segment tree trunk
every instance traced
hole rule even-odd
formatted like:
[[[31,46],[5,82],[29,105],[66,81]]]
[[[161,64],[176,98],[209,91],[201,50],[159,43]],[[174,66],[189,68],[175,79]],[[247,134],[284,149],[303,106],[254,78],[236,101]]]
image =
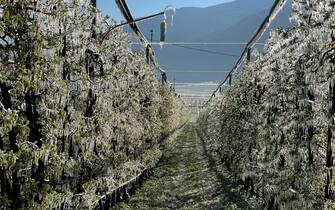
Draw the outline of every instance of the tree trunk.
[[[331,143],[333,136],[332,132],[330,128],[328,128],[328,134],[327,132],[328,138],[327,146],[326,157],[326,166],[329,170],[328,172],[327,170],[327,175],[325,189],[325,197],[328,198],[330,197],[331,185],[332,177],[329,175],[332,175],[333,160],[332,153],[332,143]]]

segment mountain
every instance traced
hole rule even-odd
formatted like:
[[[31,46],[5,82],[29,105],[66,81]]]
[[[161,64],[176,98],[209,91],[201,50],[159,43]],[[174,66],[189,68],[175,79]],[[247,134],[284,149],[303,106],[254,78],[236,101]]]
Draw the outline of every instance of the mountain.
[[[187,7],[178,9],[174,21],[173,27],[169,26],[167,34],[167,41],[175,42],[179,41],[196,40],[207,34],[221,29],[225,29],[237,23],[245,17],[255,14],[263,10],[269,9],[273,3],[273,0],[237,0],[235,1],[205,8]],[[150,30],[154,29],[154,37],[159,38],[160,24],[162,17],[158,17],[153,19],[139,23],[139,27],[142,29],[144,34],[150,37]]]
[[[273,0],[236,0],[236,1],[205,8],[178,8],[173,27],[169,26],[167,36],[167,42],[247,42],[267,15],[273,3]],[[226,77],[227,73],[234,65],[244,47],[243,45],[165,45],[162,49],[158,46],[154,47],[158,61],[163,68],[167,70],[169,79],[172,80],[176,79],[177,82],[194,82],[221,81]],[[289,22],[289,17],[291,13],[291,2],[289,1],[273,22],[270,28],[279,27],[286,27],[291,24]],[[150,30],[154,29],[154,40],[159,40],[159,26],[162,18],[156,18],[149,21],[140,23],[139,25],[144,34],[150,39]],[[270,29],[261,38],[260,42],[264,42],[268,36]],[[208,54],[207,50],[217,52]],[[178,73],[174,71],[184,71]],[[196,50],[188,48],[196,48]]]
[[[264,19],[268,14],[269,8],[261,11],[243,18],[231,26],[227,28],[222,28],[218,30],[209,33],[197,40],[197,41],[208,42],[247,42],[254,33],[258,26],[262,23]],[[289,18],[291,11],[291,4],[287,3],[282,11],[278,15],[271,25],[270,28],[286,27],[290,25]],[[270,30],[267,30],[267,33],[265,33],[260,41],[264,42],[269,34]]]
[[[197,41],[210,42],[210,41],[215,42],[225,41],[226,42],[242,42],[247,41],[251,37],[254,32],[256,27],[262,23],[268,12],[268,10],[264,10],[256,14],[251,15],[243,19],[231,26],[227,28],[223,28],[213,32],[209,33],[197,40]]]

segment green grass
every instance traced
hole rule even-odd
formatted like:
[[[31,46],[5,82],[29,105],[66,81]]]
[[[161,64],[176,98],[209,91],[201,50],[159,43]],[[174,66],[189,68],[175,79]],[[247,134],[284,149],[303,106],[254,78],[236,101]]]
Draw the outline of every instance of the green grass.
[[[177,138],[167,146],[162,159],[154,171],[155,173],[151,179],[145,182],[143,186],[131,197],[129,201],[118,204],[112,209],[147,209],[153,210],[157,209],[161,210],[166,209],[226,209],[248,209],[248,204],[238,193],[233,191],[234,183],[222,174],[218,172],[214,159],[207,153],[205,146],[198,136],[193,125],[187,125]]]

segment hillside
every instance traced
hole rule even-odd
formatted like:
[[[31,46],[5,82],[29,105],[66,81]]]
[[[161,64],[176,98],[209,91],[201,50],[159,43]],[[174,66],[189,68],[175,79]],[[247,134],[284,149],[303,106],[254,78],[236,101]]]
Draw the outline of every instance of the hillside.
[[[239,0],[234,2],[222,4],[206,8],[178,8],[173,27],[169,26],[167,36],[167,42],[247,42],[250,37],[255,31],[262,21],[268,12],[273,2],[268,0]],[[184,73],[184,71],[206,70],[211,71],[225,71],[230,69],[243,49],[243,45],[212,45],[208,46],[198,45],[192,45],[186,47],[198,48],[217,52],[230,54],[235,56],[225,56],[186,49],[180,46],[166,45],[162,50],[159,46],[155,46],[156,53],[158,60],[162,67],[169,71],[175,71],[167,76],[171,79],[175,78],[180,82],[191,82],[220,81],[226,76],[226,72],[218,73]],[[149,33],[150,29],[154,29],[154,40],[158,40],[160,17],[150,21],[141,23],[140,27],[149,39]],[[290,3],[289,1],[285,8],[278,16],[271,27],[286,27],[289,23],[289,16],[291,12]],[[176,73],[174,72],[182,69],[183,73]],[[262,42],[268,35],[268,33],[263,36]]]
[[[237,23],[244,18],[251,15],[256,14],[271,7],[273,0],[238,0],[231,2],[205,8],[186,7],[178,9],[174,21],[174,26],[169,28],[167,35],[167,41],[175,42],[178,41],[189,41],[196,40],[212,32],[226,29]],[[142,22],[139,25],[143,32],[148,37],[150,37],[150,30],[154,29],[154,36],[157,40],[159,37],[159,29],[161,18],[156,18],[151,20]]]

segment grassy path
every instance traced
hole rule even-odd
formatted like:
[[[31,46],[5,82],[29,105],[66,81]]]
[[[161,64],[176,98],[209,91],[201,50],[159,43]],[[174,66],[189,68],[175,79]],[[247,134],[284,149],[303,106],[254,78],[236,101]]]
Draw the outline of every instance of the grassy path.
[[[143,187],[136,192],[127,203],[122,203],[113,208],[115,209],[169,209],[248,209],[248,205],[238,193],[232,191],[234,184],[227,178],[218,172],[213,158],[207,153],[205,145],[198,136],[196,130],[193,125],[187,125],[176,140],[174,145],[169,146],[164,153],[162,160],[154,171],[155,175],[149,180],[144,183]]]

